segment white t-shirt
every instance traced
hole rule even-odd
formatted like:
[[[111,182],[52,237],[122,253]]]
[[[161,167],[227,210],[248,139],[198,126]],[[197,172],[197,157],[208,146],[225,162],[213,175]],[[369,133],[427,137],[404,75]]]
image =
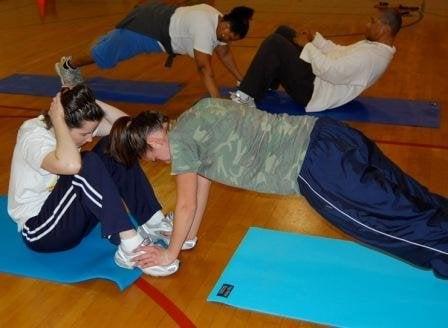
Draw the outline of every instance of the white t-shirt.
[[[42,116],[25,121],[19,129],[11,166],[11,174],[9,183],[8,200],[8,213],[18,225],[20,229],[28,219],[37,215],[57,182],[58,176],[42,169],[41,165],[46,155],[55,150],[56,146],[56,141],[53,129],[47,130]]]
[[[187,54],[194,59],[194,49],[207,54],[212,55],[214,50],[217,46],[227,44],[218,41],[216,34],[218,19],[222,14],[214,8],[205,4],[199,4],[199,5],[180,7],[176,9],[170,20],[169,33],[174,54],[175,53],[183,55]]]
[[[364,40],[348,46],[336,45],[331,41],[324,38],[317,32],[313,42],[306,44],[300,55],[301,59],[311,64],[313,72],[316,76],[314,83],[314,89],[312,97],[305,108],[307,112],[316,112],[340,106],[352,100],[377,81],[387,68],[395,53],[395,48],[382,43]]]

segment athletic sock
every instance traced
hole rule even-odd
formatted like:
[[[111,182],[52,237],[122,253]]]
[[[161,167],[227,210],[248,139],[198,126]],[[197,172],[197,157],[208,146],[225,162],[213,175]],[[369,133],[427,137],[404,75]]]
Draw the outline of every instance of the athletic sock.
[[[125,252],[131,252],[139,246],[143,241],[143,237],[138,234],[130,238],[122,239],[121,240],[121,246]]]

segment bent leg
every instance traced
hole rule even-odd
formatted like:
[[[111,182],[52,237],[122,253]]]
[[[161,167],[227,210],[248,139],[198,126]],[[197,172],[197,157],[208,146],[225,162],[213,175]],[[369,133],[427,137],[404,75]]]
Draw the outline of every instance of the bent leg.
[[[260,99],[271,86],[277,82],[283,85],[288,94],[297,102],[304,106],[311,98],[313,90],[313,82],[315,77],[313,73],[310,65],[299,58],[301,49],[296,47],[294,44],[280,34],[274,33],[265,39],[258,50],[239,88],[243,92],[256,99]]]
[[[117,162],[109,155],[105,151],[109,143],[109,138],[104,136],[98,143],[93,150],[101,159],[118,189],[120,195],[131,213],[140,225],[143,224],[157,212],[161,210],[161,206],[157,199],[153,189],[149,181],[138,163],[130,167],[129,167]]]
[[[103,237],[113,237],[110,241],[119,244],[118,233],[134,229],[115,184],[98,156],[91,152],[83,153],[82,162],[82,168],[79,174],[71,176],[60,176],[54,189],[47,199],[37,216],[29,219],[24,226],[22,233],[25,243],[32,249],[45,252],[65,250],[76,246],[93,228],[99,221],[101,224]]]
[[[315,209],[330,222],[353,237],[369,245],[383,250],[423,268],[430,268],[440,276],[448,277],[448,216],[442,204],[447,201],[443,197],[431,193],[424,187],[407,175],[394,164],[377,148],[375,144],[359,132],[343,124],[327,119],[319,119],[312,133],[310,144],[298,180],[301,192]]]

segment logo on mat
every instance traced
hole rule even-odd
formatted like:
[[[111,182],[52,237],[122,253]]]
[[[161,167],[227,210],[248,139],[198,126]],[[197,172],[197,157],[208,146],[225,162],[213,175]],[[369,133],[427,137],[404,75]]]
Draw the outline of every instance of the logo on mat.
[[[227,284],[223,284],[219,290],[216,296],[225,297],[227,298],[230,294],[234,287],[233,285]]]

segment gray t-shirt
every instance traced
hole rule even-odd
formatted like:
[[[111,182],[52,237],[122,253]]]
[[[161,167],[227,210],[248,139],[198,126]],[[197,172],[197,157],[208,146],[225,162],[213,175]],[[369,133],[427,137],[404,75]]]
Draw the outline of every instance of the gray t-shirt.
[[[232,186],[266,193],[283,194],[293,194],[300,193],[296,179],[307,149],[310,137],[316,118],[308,116],[301,116],[275,115],[242,105],[237,104],[229,100],[210,98],[201,100],[194,106],[180,116],[174,128],[169,135],[171,151],[172,171],[174,175],[190,172],[194,172],[211,180]]]

